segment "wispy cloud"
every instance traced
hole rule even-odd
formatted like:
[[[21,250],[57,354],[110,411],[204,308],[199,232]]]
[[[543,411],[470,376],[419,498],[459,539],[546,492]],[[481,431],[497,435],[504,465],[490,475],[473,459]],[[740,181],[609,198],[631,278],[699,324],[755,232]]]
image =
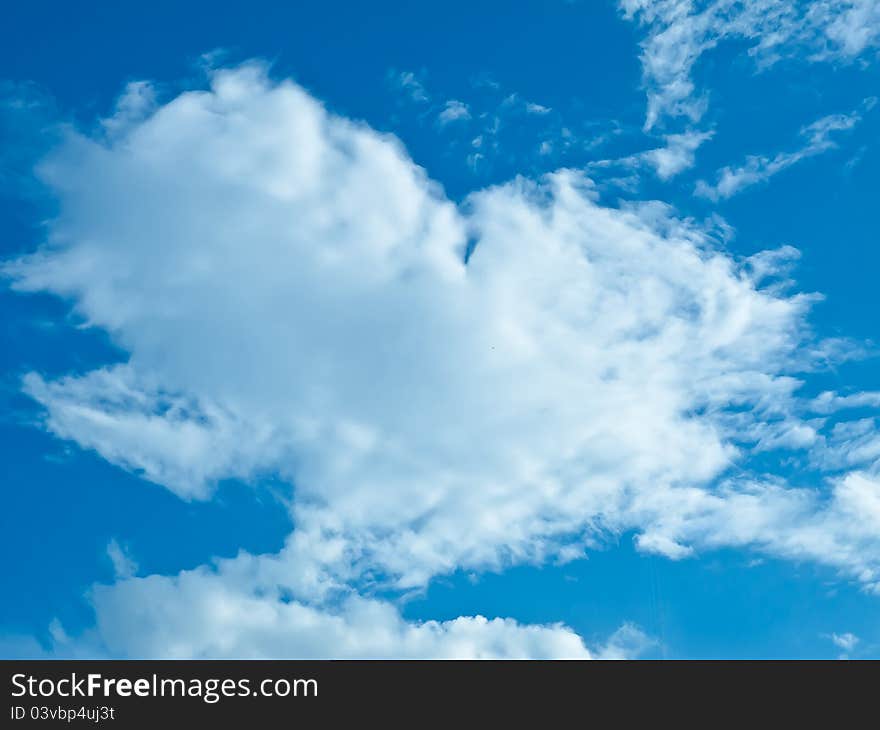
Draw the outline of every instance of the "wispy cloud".
[[[606,123],[603,129],[597,131],[595,123],[579,123],[580,132],[567,123],[559,111],[525,97],[519,92],[511,92],[489,76],[483,75],[471,80],[472,97],[465,98],[457,89],[457,98],[444,98],[444,94],[428,88],[423,78],[413,72],[388,71],[388,77],[394,90],[413,106],[421,123],[430,120],[431,126],[444,132],[443,144],[460,152],[465,163],[475,174],[489,173],[500,160],[529,169],[537,167],[551,169],[567,156],[573,156],[572,166],[578,166],[585,161],[577,155],[601,146],[620,131],[620,125],[613,121]],[[665,168],[673,162],[657,162]]]
[[[724,41],[738,41],[747,45],[749,54],[760,64],[766,66],[785,56],[797,55],[806,61],[835,60],[852,60],[876,45],[880,36],[880,2],[876,0],[825,0],[819,3],[803,3],[786,0],[752,0],[745,2],[719,0],[697,3],[686,0],[619,0],[625,18],[637,21],[646,30],[641,57],[644,84],[648,99],[645,127],[648,131],[661,120],[682,117],[696,123],[707,109],[707,96],[693,82],[693,69],[704,54]]]
[[[764,182],[801,161],[837,147],[831,135],[853,129],[863,116],[857,111],[847,114],[835,114],[824,117],[803,128],[799,134],[804,140],[804,145],[794,151],[779,153],[773,156],[757,155],[749,155],[743,164],[735,167],[726,166],[717,172],[715,184],[711,184],[703,180],[698,181],[695,188],[695,195],[716,201],[729,198],[747,188]],[[876,100],[872,97],[863,103],[864,110],[872,108]]]
[[[389,70],[388,77],[390,83],[401,90],[413,101],[419,103],[426,103],[430,102],[430,97],[422,80],[412,71],[401,71]]]
[[[664,145],[620,158],[596,161],[588,164],[586,169],[590,171],[607,168],[626,168],[634,171],[648,166],[662,180],[667,180],[692,167],[695,163],[695,154],[697,149],[713,136],[713,132],[692,130],[683,133],[666,135],[664,139]]]
[[[129,578],[135,575],[138,569],[137,563],[131,558],[114,537],[108,544],[106,550],[108,556],[113,566],[114,574],[117,579],[122,579]]]
[[[543,115],[551,112],[552,110],[550,108],[537,103],[531,102],[526,102],[525,107],[526,111],[531,114]]]

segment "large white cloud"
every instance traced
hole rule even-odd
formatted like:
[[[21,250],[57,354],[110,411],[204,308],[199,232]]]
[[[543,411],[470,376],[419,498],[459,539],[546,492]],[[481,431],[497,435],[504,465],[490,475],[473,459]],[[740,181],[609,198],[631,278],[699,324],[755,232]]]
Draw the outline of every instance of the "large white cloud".
[[[180,658],[224,657],[229,658],[384,658],[588,658],[592,656],[578,635],[562,625],[544,626],[522,625],[510,619],[487,619],[483,617],[461,617],[448,621],[406,622],[388,602],[351,596],[330,611],[285,597],[281,592],[255,594],[238,583],[202,569],[171,578],[162,576],[126,580],[111,587],[98,586],[93,597],[98,617],[96,646],[111,656]],[[56,650],[63,655],[66,647],[58,643]]]
[[[72,639],[57,620],[51,627],[52,643],[48,650],[26,637],[8,637],[1,643],[7,655],[24,658],[319,658],[500,659],[509,658],[588,659],[621,659],[637,657],[654,643],[637,627],[625,623],[591,651],[573,630],[561,624],[525,625],[511,619],[464,616],[445,621],[406,621],[390,602],[350,594],[336,600],[332,607],[296,600],[284,589],[255,590],[246,573],[256,564],[249,560],[221,561],[216,569],[204,567],[171,577],[154,575],[144,578],[127,578],[112,586],[95,586],[91,595],[98,619],[95,627]]]
[[[719,477],[745,450],[763,442],[807,448],[820,440],[815,428],[793,413],[794,372],[824,352],[809,336],[805,318],[811,299],[761,282],[783,272],[787,251],[737,263],[708,233],[657,203],[605,208],[581,173],[562,170],[538,182],[522,179],[476,192],[458,207],[406,155],[397,140],[333,115],[292,82],[273,83],[257,63],[212,73],[210,90],[185,93],[161,106],[123,103],[98,140],[71,131],[40,172],[61,203],[44,248],[5,267],[19,289],[67,296],[88,325],[104,328],[129,355],[127,362],[52,381],[28,373],[24,389],[45,407],[47,428],[189,499],[207,499],[218,479],[279,475],[292,485],[294,530],[279,556],[242,556],[225,570],[128,580],[95,591],[100,636],[115,651],[140,655],[235,654],[315,651],[302,635],[310,627],[333,636],[332,651],[351,655],[496,653],[577,654],[584,646],[570,631],[464,618],[447,624],[405,624],[392,606],[350,593],[374,583],[403,590],[422,587],[434,576],[461,568],[498,568],[521,561],[576,557],[607,532],[639,531],[641,547],[678,558],[701,546],[744,545],[825,562],[874,584],[880,550],[874,540],[848,537],[847,502],[760,481],[719,482]],[[845,546],[830,556],[793,544],[826,527]],[[371,644],[356,630],[362,616],[375,617],[389,641]],[[123,619],[142,626],[143,641],[119,645]],[[185,643],[197,622],[217,628]],[[153,100],[139,84],[137,99]]]

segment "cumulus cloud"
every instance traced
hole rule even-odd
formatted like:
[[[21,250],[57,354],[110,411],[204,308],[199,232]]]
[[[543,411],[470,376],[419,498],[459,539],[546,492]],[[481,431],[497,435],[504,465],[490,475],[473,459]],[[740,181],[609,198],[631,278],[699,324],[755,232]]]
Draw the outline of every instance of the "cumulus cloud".
[[[645,30],[641,56],[644,83],[648,98],[645,128],[649,129],[663,119],[681,117],[697,122],[704,114],[707,104],[706,96],[696,88],[692,77],[694,68],[702,55],[725,41],[738,41],[747,44],[749,54],[765,67],[780,58],[798,54],[810,61],[830,60],[851,61],[876,45],[880,36],[880,2],[876,0],[824,0],[820,2],[792,2],[788,0],[710,0],[703,2],[688,0],[619,0],[625,18],[637,21]]]
[[[494,659],[517,658],[556,659],[625,659],[637,657],[657,643],[636,625],[625,623],[591,651],[573,630],[560,623],[543,625],[523,624],[512,619],[464,616],[444,621],[407,621],[396,606],[385,600],[361,596],[349,590],[326,597],[304,587],[308,581],[278,580],[279,556],[240,556],[170,576],[152,575],[140,579],[122,575],[114,585],[94,585],[90,595],[97,616],[96,626],[72,640],[55,620],[48,651],[21,637],[13,648],[16,656],[136,658],[393,658]],[[282,566],[288,576],[298,567]]]
[[[800,133],[805,140],[804,145],[795,151],[780,153],[772,157],[755,155],[748,156],[744,164],[737,167],[725,167],[718,171],[716,182],[712,185],[701,179],[696,185],[695,194],[715,201],[731,197],[746,188],[766,181],[780,172],[807,158],[815,156],[837,146],[830,136],[837,132],[851,130],[861,119],[861,115],[856,111],[849,114],[836,114],[826,116],[803,128]],[[877,100],[872,97],[864,102],[862,106],[870,110]]]
[[[226,658],[553,658],[586,659],[592,656],[578,635],[562,625],[522,625],[510,619],[487,619],[481,616],[463,617],[448,621],[409,622],[388,602],[354,596],[343,598],[332,610],[297,600],[277,589],[258,590],[237,576],[200,569],[171,577],[156,575],[93,588],[93,599],[99,621],[90,640],[109,656],[183,658],[221,657]]]
[[[30,372],[23,388],[45,408],[45,428],[187,499],[208,499],[217,480],[274,475],[291,485],[294,530],[277,556],[249,556],[173,576],[130,578],[93,591],[100,639],[119,654],[148,656],[283,654],[408,655],[584,655],[583,643],[568,629],[465,617],[445,624],[404,622],[393,605],[364,596],[369,585],[400,591],[422,588],[437,574],[577,556],[608,534],[636,531],[640,548],[676,558],[716,546],[741,546],[822,562],[875,586],[880,553],[873,507],[878,487],[870,471],[839,478],[827,494],[760,479],[732,481],[721,478],[770,429],[792,426],[793,372],[810,367],[823,345],[812,340],[805,320],[812,298],[761,284],[783,270],[784,254],[736,262],[708,232],[658,203],[601,206],[588,178],[569,170],[480,190],[456,207],[392,138],[332,114],[292,82],[273,83],[258,64],[212,71],[209,90],[185,92],[100,140],[71,131],[39,172],[60,203],[43,248],[4,267],[18,291],[49,292],[70,300],[85,324],[106,330],[128,357],[91,372],[54,379]]]

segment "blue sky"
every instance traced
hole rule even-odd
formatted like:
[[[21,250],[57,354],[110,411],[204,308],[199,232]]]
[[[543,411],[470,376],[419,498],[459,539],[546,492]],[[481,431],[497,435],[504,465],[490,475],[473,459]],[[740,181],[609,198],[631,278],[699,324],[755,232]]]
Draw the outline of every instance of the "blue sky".
[[[874,0],[823,3],[627,0],[623,2],[422,3],[222,4],[19,3],[0,32],[0,235],[3,262],[2,397],[3,500],[0,563],[9,596],[0,613],[0,645],[5,656],[408,656],[877,657],[880,653],[880,461],[876,222],[880,7]]]

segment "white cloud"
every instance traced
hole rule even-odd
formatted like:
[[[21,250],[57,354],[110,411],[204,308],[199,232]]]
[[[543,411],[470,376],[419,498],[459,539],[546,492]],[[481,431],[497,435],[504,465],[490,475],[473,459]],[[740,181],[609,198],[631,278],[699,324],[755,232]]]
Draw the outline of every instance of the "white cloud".
[[[824,414],[829,414],[841,410],[851,408],[880,408],[880,392],[862,392],[845,395],[841,395],[832,391],[825,391],[811,401],[810,406],[813,411]]]
[[[812,453],[812,459],[817,467],[828,471],[859,468],[867,468],[880,472],[880,429],[878,429],[876,419],[871,417],[835,423],[829,434],[821,439]]]
[[[99,622],[90,640],[110,656],[133,657],[324,658],[590,658],[590,653],[576,634],[564,626],[523,625],[509,619],[487,619],[481,616],[459,618],[448,621],[407,622],[388,602],[352,596],[345,598],[332,610],[296,600],[275,589],[256,590],[240,577],[199,569],[172,577],[158,576],[122,581],[112,586],[95,586],[92,594]]]
[[[800,148],[792,152],[780,153],[772,157],[753,155],[748,156],[745,163],[738,167],[725,167],[718,171],[716,184],[710,184],[703,180],[698,181],[695,190],[695,194],[715,201],[731,197],[746,188],[766,181],[780,172],[807,158],[817,155],[835,147],[831,134],[835,132],[850,130],[861,120],[861,116],[857,111],[850,114],[835,114],[824,117],[803,128],[800,135],[805,138],[805,144]],[[862,105],[868,108],[872,107],[873,103]]]
[[[779,58],[799,54],[810,61],[831,60],[852,60],[877,44],[880,33],[880,3],[876,0],[823,0],[819,2],[792,2],[788,0],[752,0],[745,2],[718,0],[696,3],[691,0],[619,0],[626,19],[637,20],[646,32],[641,55],[644,83],[648,98],[645,128],[650,129],[663,118],[684,117],[694,122],[701,118],[707,106],[707,99],[695,86],[691,73],[702,55],[724,41],[739,41],[747,44],[749,54],[763,65],[771,64]]]
[[[430,97],[423,83],[413,71],[390,71],[388,75],[390,82],[402,90],[409,96],[412,101],[419,103],[426,103],[430,101]]]
[[[712,131],[703,132],[691,130],[680,134],[671,134],[664,137],[665,145],[616,159],[603,160],[591,163],[586,168],[589,173],[597,169],[623,167],[637,170],[646,166],[652,168],[660,180],[667,180],[694,166],[695,160],[695,151],[714,135]]]
[[[155,89],[152,84],[146,81],[135,81],[127,84],[123,93],[117,100],[113,115],[100,121],[108,135],[116,135],[124,133],[126,129],[140,122],[154,110],[157,102]]]
[[[806,560],[838,568],[860,581],[870,591],[880,594],[880,478],[868,472],[853,472],[833,480],[830,495],[807,489],[793,489],[765,482],[723,484],[713,493],[697,490],[678,495],[678,503],[656,525],[638,537],[640,547],[674,558],[687,557],[688,544],[696,544],[705,547],[750,547],[772,555],[793,560]]]
[[[596,658],[609,660],[632,659],[639,656],[656,644],[655,640],[648,636],[637,626],[630,624],[624,624],[612,634],[596,654]]]
[[[129,578],[136,574],[138,569],[138,565],[128,554],[118,542],[116,539],[111,539],[106,548],[107,554],[110,559],[113,566],[115,576],[122,579]]]
[[[167,487],[184,499],[207,499],[210,495],[210,484],[222,478],[250,479],[254,477],[270,452],[283,450],[283,444],[279,444],[270,425],[245,424],[234,412],[212,404],[200,404],[180,395],[170,395],[146,382],[138,382],[134,369],[124,365],[96,370],[79,377],[68,377],[49,383],[35,373],[26,374],[23,383],[24,391],[38,401],[53,404],[46,417],[45,426],[59,437],[76,441],[81,447],[95,450],[108,460]]]
[[[625,659],[639,656],[656,643],[634,624],[624,624],[591,652],[575,632],[562,624],[523,624],[511,619],[464,616],[444,621],[407,621],[392,603],[360,596],[348,590],[334,590],[329,598],[304,587],[307,581],[291,588],[292,581],[278,582],[279,566],[289,577],[292,565],[283,566],[278,556],[241,556],[216,562],[212,567],[204,566],[172,576],[123,577],[112,585],[95,585],[90,594],[97,618],[94,628],[72,640],[55,621],[49,653],[53,657],[186,658],[469,658]],[[36,655],[44,652],[22,641],[15,654]]]
[[[834,644],[845,652],[851,652],[859,642],[859,638],[855,635],[846,631],[845,633],[839,634],[833,633],[830,637]]]
[[[335,116],[291,82],[273,83],[253,64],[212,73],[210,90],[184,93],[102,142],[71,132],[40,172],[61,203],[44,248],[5,267],[20,291],[48,291],[70,299],[86,324],[105,329],[129,355],[126,363],[53,380],[29,373],[24,389],[45,407],[47,429],[189,499],[208,499],[217,480],[275,474],[292,485],[294,530],[279,555],[241,556],[224,567],[121,581],[94,591],[100,639],[118,652],[133,655],[348,654],[569,654],[583,649],[572,631],[471,619],[415,625],[402,621],[394,606],[356,595],[367,584],[402,590],[421,588],[436,574],[578,555],[608,533],[639,532],[639,546],[677,558],[714,546],[743,546],[831,565],[874,586],[880,555],[872,507],[877,486],[868,472],[840,478],[829,495],[760,480],[718,483],[724,472],[781,412],[787,416],[797,382],[790,376],[824,348],[809,339],[805,318],[812,298],[759,287],[759,280],[784,270],[784,255],[737,263],[703,230],[656,203],[603,208],[586,178],[565,169],[536,182],[521,179],[473,193],[462,207],[453,205],[392,138]],[[362,635],[363,616],[376,623],[379,639]],[[789,423],[782,438],[800,448]]]
[[[500,168],[515,169],[523,167],[549,169],[566,158],[580,164],[580,154],[598,148],[623,131],[621,125],[613,120],[579,122],[575,132],[558,110],[527,99],[521,94],[503,89],[497,82],[481,78],[473,80],[471,85],[483,92],[464,101],[460,98],[448,98],[426,88],[420,77],[411,72],[400,73],[391,69],[387,76],[396,92],[403,90],[405,97],[415,102],[410,108],[420,126],[427,119],[432,119],[435,130],[443,132],[443,145],[451,152],[464,152],[464,162],[472,172],[479,174],[491,171],[498,173]],[[480,152],[469,151],[468,147],[480,147]]]
[[[694,154],[698,147],[713,136],[711,132],[696,132],[692,131],[680,134],[667,135],[665,147],[650,150],[644,154],[644,159],[655,168],[658,177],[664,180],[668,179],[693,166],[694,162]]]
[[[526,111],[531,114],[542,115],[548,114],[552,111],[550,108],[534,102],[526,102],[525,107]]]
[[[846,2],[829,2],[816,4],[814,12],[820,26],[824,28],[829,45],[819,51],[819,56],[840,55],[847,57],[856,57],[869,48],[876,45],[880,34],[880,4],[875,0],[850,0]]]
[[[457,100],[448,100],[445,104],[438,116],[438,121],[442,124],[446,124],[453,121],[460,120],[465,120],[470,118],[470,112],[467,104]]]

